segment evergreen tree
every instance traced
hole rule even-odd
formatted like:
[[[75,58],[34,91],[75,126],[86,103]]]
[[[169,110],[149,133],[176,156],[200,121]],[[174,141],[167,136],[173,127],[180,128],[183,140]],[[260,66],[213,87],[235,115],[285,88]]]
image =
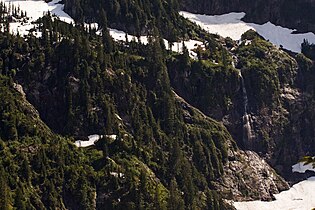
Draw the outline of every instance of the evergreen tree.
[[[24,181],[29,182],[31,179],[31,171],[28,160],[24,157],[22,162],[21,171],[22,177],[26,180]]]
[[[15,194],[15,198],[14,207],[19,210],[26,210],[26,207],[25,198],[23,194],[22,190],[19,186],[16,190]]]
[[[7,185],[7,177],[6,175],[3,167],[1,163],[0,168],[0,210],[5,210],[9,209],[10,203],[9,187]]]
[[[168,201],[168,209],[171,210],[183,210],[185,209],[185,205],[181,195],[181,192],[179,191],[177,183],[175,178],[174,177],[171,181],[170,186],[170,193]]]

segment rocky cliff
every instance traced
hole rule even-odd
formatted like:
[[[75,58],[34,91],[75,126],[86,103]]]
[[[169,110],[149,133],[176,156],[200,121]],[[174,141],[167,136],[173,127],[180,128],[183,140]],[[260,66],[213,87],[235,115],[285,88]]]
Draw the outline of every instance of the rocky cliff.
[[[289,188],[288,183],[263,159],[255,152],[251,151],[235,150],[233,148],[233,142],[228,142],[228,160],[224,165],[224,175],[212,183],[217,190],[221,192],[224,198],[230,200],[239,201],[262,200],[269,201],[274,199],[273,195]],[[206,119],[211,119],[202,112],[188,103],[182,98],[175,93],[177,101],[179,102],[184,110],[185,120],[192,122],[193,118],[200,115]],[[203,162],[203,159],[198,160]]]
[[[248,32],[243,37],[243,42],[238,46],[234,45],[221,50],[221,56],[226,59],[221,62],[210,63],[203,59],[206,53],[201,52],[200,61],[186,64],[182,63],[178,71],[175,66],[177,61],[170,62],[169,66],[172,84],[176,91],[190,103],[199,108],[208,115],[225,124],[228,129],[241,148],[255,151],[263,157],[282,175],[290,180],[294,180],[290,167],[305,155],[313,155],[315,144],[314,126],[315,120],[311,110],[314,110],[314,86],[311,81],[314,76],[314,68],[311,60],[302,55],[290,55],[280,49],[278,49],[257,35]],[[213,52],[207,59],[214,60]],[[225,40],[227,47],[229,41]]]

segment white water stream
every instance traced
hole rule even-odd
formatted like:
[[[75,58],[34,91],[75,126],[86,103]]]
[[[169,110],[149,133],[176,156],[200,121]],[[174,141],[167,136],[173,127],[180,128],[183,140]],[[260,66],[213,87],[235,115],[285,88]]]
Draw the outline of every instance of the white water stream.
[[[244,109],[244,113],[242,118],[243,120],[243,141],[245,145],[250,146],[251,142],[251,140],[253,137],[252,127],[251,116],[252,115],[248,114],[248,99],[247,92],[243,76],[242,75],[241,70],[239,70],[239,75],[241,82],[243,98]]]
[[[241,69],[236,68],[235,63],[235,62],[237,63],[238,58],[234,55],[232,56],[233,58],[232,65],[234,68],[238,70],[241,84],[243,98],[243,102],[244,110],[242,119],[243,123],[243,140],[244,146],[251,147],[251,138],[252,140],[254,136],[252,130],[252,125],[251,116],[248,112],[248,99],[247,92],[244,79],[242,74]]]

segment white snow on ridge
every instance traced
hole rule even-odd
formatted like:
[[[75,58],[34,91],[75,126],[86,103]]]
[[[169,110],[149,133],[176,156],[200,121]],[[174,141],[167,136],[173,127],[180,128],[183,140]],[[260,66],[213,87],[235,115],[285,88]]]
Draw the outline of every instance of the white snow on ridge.
[[[52,2],[48,3],[49,9],[50,12],[60,18],[60,20],[70,24],[75,22],[68,14],[64,12],[64,6],[63,4],[59,4],[60,0],[53,0]]]
[[[313,33],[293,34],[294,30],[275,25],[269,22],[261,25],[252,23],[246,23],[241,20],[245,15],[243,12],[239,13],[232,13],[221,15],[212,15],[214,16],[207,15],[193,14],[185,11],[181,11],[180,15],[194,22],[210,33],[217,34],[223,37],[229,37],[235,40],[240,40],[242,34],[251,29],[256,31],[267,40],[279,47],[281,45],[285,48],[294,52],[301,52],[301,44],[305,38],[311,43],[315,43],[315,36]]]
[[[215,16],[203,15],[195,14],[183,11],[182,10],[179,14],[200,26],[204,29],[210,33],[217,34],[223,37],[229,37],[233,39],[234,40],[238,40],[240,39],[242,34],[247,31],[253,28],[242,21],[241,20],[245,15],[245,13],[232,13],[221,15],[213,15]]]
[[[129,42],[130,41],[134,40],[138,41],[138,38],[135,36],[127,34],[123,31],[118,30],[109,28],[109,32],[115,41],[126,41],[126,36]],[[190,56],[195,58],[196,57],[196,53],[192,51],[199,45],[204,48],[204,44],[202,42],[195,40],[187,40],[189,41],[184,41],[184,43],[189,52]],[[173,50],[171,51],[181,53],[183,48],[183,43],[182,41],[178,42],[174,42],[172,48],[170,49],[168,40],[164,39],[164,44],[168,50]],[[148,37],[146,36],[140,36],[140,43],[145,44],[145,45],[148,44]]]
[[[42,17],[49,11],[51,14],[55,15],[61,19],[59,20],[69,23],[74,23],[74,21],[68,14],[63,11],[64,7],[64,5],[63,4],[59,4],[60,0],[54,0],[48,3],[44,1],[40,0],[41,1],[29,0],[25,1],[19,0],[0,0],[2,2],[8,7],[13,4],[16,8],[19,7],[23,11],[27,13],[28,20],[27,23],[16,22],[14,23],[10,23],[10,27],[11,33],[15,34],[19,33],[21,36],[26,35],[28,34],[30,29],[34,28],[34,24],[32,22]]]
[[[184,44],[188,51],[191,58],[197,59],[197,55],[193,50],[197,48],[199,45],[201,48],[205,48],[204,44],[200,41],[194,40],[187,40],[189,41],[184,41]],[[170,50],[169,45],[169,44],[167,40],[164,39],[164,43],[166,47],[166,49],[173,51],[173,52],[182,53],[183,47],[183,43],[182,41],[176,42],[174,42],[172,47],[171,48]]]
[[[10,27],[11,33],[15,34],[19,34],[22,36],[26,35],[34,28],[35,24],[31,23],[42,17],[49,12],[53,15],[56,15],[62,21],[72,24],[75,22],[68,14],[64,12],[64,5],[59,3],[61,0],[54,0],[48,3],[42,0],[0,0],[2,3],[3,1],[8,8],[11,5],[18,7],[27,14],[28,19],[26,23],[16,22],[10,23]],[[113,37],[115,41],[126,41],[126,33],[118,30],[109,28],[109,34]],[[199,45],[203,47],[203,43],[195,40],[188,40],[190,41],[185,41],[185,45],[189,51],[191,57],[196,57],[196,53],[191,51]],[[172,50],[176,52],[182,52],[182,42],[173,43]],[[85,24],[85,27],[90,27],[98,30],[98,23],[93,23],[91,24]],[[148,44],[148,38],[145,36],[141,36],[139,41],[144,44]],[[128,41],[137,40],[137,37],[131,35],[127,35]],[[41,33],[37,32],[33,32],[34,36],[40,37]],[[168,41],[164,39],[165,46],[168,48]],[[99,30],[96,34],[100,34]]]
[[[239,202],[235,202],[234,205],[237,210],[252,210],[256,209],[263,210],[268,210],[272,209],[277,210],[310,210],[315,208],[315,198],[314,194],[315,184],[315,176],[308,179],[292,186],[289,190],[281,192],[280,194],[275,195],[276,200],[271,202],[261,201]]]
[[[292,34],[295,30],[290,29],[275,25],[269,22],[262,25],[250,23],[246,23],[241,20],[245,15],[245,13],[232,13],[221,15],[215,15],[213,16],[194,14],[183,11],[179,13],[186,18],[187,18],[199,25],[210,33],[218,34],[224,37],[230,37],[235,40],[239,40],[242,34],[250,29],[252,29],[256,31],[266,39],[278,46],[282,45],[285,48],[294,52],[301,52],[300,46],[304,39],[306,39],[311,43],[315,43],[315,36],[312,32],[300,34]],[[35,0],[0,0],[8,6],[10,4],[15,6],[26,12],[29,19],[26,23],[17,22],[15,23],[10,23],[10,31],[15,34],[19,33],[21,35],[27,35],[34,26],[35,25],[31,23],[41,17],[49,11],[51,14],[55,15],[65,22],[70,23],[74,23],[74,21],[68,14],[63,11],[64,5],[59,3],[61,0],[54,0],[48,3],[42,0],[37,1]],[[112,37],[116,40],[125,41],[125,33],[114,29],[109,29]],[[196,40],[192,40],[185,42],[185,44],[190,52],[190,55],[194,57],[196,56],[192,49],[196,47]],[[173,51],[180,52],[183,47],[180,47],[181,43],[174,43]],[[140,39],[141,43],[146,44],[148,41],[146,36],[141,36]],[[128,35],[128,39],[130,42],[134,38],[134,36]],[[36,34],[33,34],[40,37],[40,33]],[[203,45],[199,41],[198,45]]]
[[[117,41],[126,41],[126,36],[128,40],[128,41],[137,40],[139,39],[135,36],[127,34],[123,31],[118,30],[116,29],[112,29],[110,28],[108,29],[110,34],[116,42]],[[146,36],[141,36],[140,38],[140,42],[143,44],[147,44],[148,42],[148,40]]]

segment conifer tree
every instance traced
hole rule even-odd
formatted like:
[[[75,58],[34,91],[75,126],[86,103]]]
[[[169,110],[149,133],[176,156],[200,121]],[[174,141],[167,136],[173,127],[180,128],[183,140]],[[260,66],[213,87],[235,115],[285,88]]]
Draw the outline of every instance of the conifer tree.
[[[19,186],[16,190],[15,194],[15,198],[14,207],[19,210],[26,210],[26,207],[25,198],[23,194],[22,190]]]
[[[9,209],[10,199],[9,191],[9,187],[7,185],[7,177],[6,175],[3,167],[1,163],[0,168],[0,210],[5,210]]]
[[[171,181],[170,186],[170,193],[168,201],[168,209],[171,210],[184,210],[185,208],[185,204],[181,196],[181,192],[179,191],[177,183],[175,178],[174,177]]]
[[[24,157],[22,162],[21,171],[22,177],[26,180],[24,181],[29,182],[31,178],[31,170],[27,159]]]

